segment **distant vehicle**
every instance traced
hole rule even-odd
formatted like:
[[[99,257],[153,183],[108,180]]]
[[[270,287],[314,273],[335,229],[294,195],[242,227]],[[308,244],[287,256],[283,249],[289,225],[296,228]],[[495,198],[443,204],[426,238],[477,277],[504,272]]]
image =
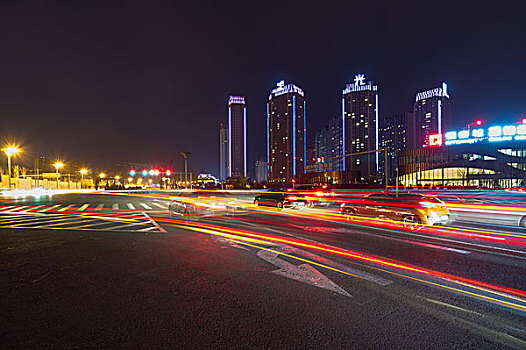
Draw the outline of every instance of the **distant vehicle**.
[[[204,217],[217,216],[234,215],[236,209],[241,209],[245,206],[228,197],[223,193],[211,191],[197,191],[193,192],[183,192],[179,195],[171,198],[171,201],[169,207],[169,213],[170,217],[183,217],[188,220],[198,220]]]
[[[322,206],[329,206],[331,198],[335,197],[335,192],[331,191],[327,186],[303,185],[296,185],[294,191],[296,192],[307,200],[307,206],[313,206],[317,205]]]
[[[439,199],[433,196],[411,193],[400,193],[397,198],[394,193],[375,193],[365,197],[357,203],[343,203],[340,208],[341,213],[351,218],[355,216],[382,218],[393,220],[403,223],[404,227],[411,230],[415,230],[423,226],[430,226],[438,224],[447,224],[450,218],[450,214],[444,203]]]
[[[280,209],[285,208],[292,208],[299,209],[303,208],[307,205],[308,201],[303,197],[297,193],[289,189],[271,189],[266,192],[256,195],[254,201],[254,207],[263,206],[272,206],[276,207]]]

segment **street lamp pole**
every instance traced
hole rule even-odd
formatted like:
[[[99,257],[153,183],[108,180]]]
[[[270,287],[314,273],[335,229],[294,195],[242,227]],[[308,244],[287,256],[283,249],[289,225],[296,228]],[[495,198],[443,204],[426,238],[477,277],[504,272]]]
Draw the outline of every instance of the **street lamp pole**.
[[[188,186],[187,171],[187,159],[190,154],[190,152],[181,152],[179,153],[183,156],[185,163],[185,188],[186,190]]]
[[[12,175],[11,168],[11,156],[12,156],[20,152],[20,150],[15,146],[9,146],[3,149],[3,150],[7,156],[8,160],[8,175],[9,185],[9,189],[11,189],[11,179]]]

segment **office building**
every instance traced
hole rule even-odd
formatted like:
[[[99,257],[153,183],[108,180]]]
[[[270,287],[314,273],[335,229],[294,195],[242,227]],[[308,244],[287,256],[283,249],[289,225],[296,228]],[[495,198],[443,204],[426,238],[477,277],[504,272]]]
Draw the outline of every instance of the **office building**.
[[[300,176],[305,173],[306,151],[306,104],[303,90],[294,84],[287,84],[286,86],[284,81],[280,81],[276,88],[271,91],[267,107],[267,160],[269,167],[269,182],[276,184],[291,184],[293,179],[297,181]]]
[[[314,140],[314,146],[312,156],[308,162],[313,166],[309,166],[307,172],[328,171],[338,171],[342,170],[342,165],[343,161],[341,156],[342,154],[342,123],[341,116],[330,117],[329,124],[317,131]]]
[[[414,107],[414,117],[409,120],[408,128],[409,134],[409,144],[410,148],[428,147],[430,135],[442,134],[445,130],[449,130],[451,126],[450,101],[446,83],[442,83],[442,86],[418,93],[416,95]]]
[[[225,181],[229,176],[229,149],[228,128],[221,123],[219,131],[219,151],[220,155],[219,160],[220,158],[219,173],[219,181]]]
[[[230,96],[228,104],[228,140],[229,146],[228,163],[229,177],[238,178],[247,176],[246,165],[246,113],[245,98],[242,96]]]
[[[255,174],[256,182],[261,184],[262,183],[266,183],[268,180],[268,165],[266,161],[264,160],[259,160],[255,162]]]
[[[526,118],[524,121],[468,130],[466,129],[453,131],[443,130],[444,137],[443,142],[400,152],[398,158],[400,184],[407,186],[468,186],[494,188],[505,188],[526,186]]]
[[[413,118],[413,112],[405,112],[401,114],[387,115],[382,118],[382,122],[380,124],[380,132],[381,138],[380,147],[387,150],[388,158],[387,168],[388,176],[388,180],[390,184],[394,183],[395,172],[397,165],[397,155],[402,151],[408,149],[408,121]],[[381,173],[385,175],[385,157],[379,157]]]
[[[365,81],[365,77],[362,73],[355,76],[354,83],[348,84],[342,93],[342,154],[347,155],[353,153],[359,153],[377,150],[379,146],[378,94],[378,87],[371,81]],[[346,174],[347,181],[356,184],[370,184],[378,182],[382,177],[378,176],[379,166],[379,156],[378,152],[370,152],[357,155],[345,156],[342,161],[342,169]]]

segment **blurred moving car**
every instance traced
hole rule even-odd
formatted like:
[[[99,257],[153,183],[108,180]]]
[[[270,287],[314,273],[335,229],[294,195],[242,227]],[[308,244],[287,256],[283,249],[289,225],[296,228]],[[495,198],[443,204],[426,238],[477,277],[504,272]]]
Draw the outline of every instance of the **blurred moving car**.
[[[307,200],[307,206],[327,206],[331,203],[331,199],[335,197],[335,192],[331,191],[327,186],[303,185],[296,185],[294,191],[296,192]]]
[[[438,224],[445,224],[449,222],[450,216],[449,212],[444,203],[439,199],[433,196],[411,193],[400,193],[397,198],[395,193],[375,193],[367,196],[356,203],[343,203],[340,208],[340,213],[350,217],[357,216],[361,216],[388,219],[403,223],[404,227],[413,230],[423,226],[430,226]]]
[[[255,196],[254,203],[254,207],[263,206],[274,206],[280,209],[285,208],[291,208],[300,209],[306,206],[308,202],[304,197],[293,191],[288,189],[269,189],[268,192],[262,193]]]
[[[217,216],[234,215],[236,209],[241,209],[245,206],[228,197],[224,193],[211,191],[196,191],[194,192],[183,192],[179,195],[175,197],[170,197],[171,201],[169,207],[169,213],[170,217],[177,216],[189,219],[197,220],[203,217]]]

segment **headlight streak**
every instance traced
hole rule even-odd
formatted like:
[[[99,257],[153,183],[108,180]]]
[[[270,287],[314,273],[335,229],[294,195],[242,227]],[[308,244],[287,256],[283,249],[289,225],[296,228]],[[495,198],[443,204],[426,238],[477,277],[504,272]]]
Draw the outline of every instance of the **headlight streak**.
[[[351,261],[352,263],[429,285],[449,290],[455,293],[464,295],[526,313],[526,291],[519,290],[474,280],[430,270],[417,268],[364,254],[336,248],[329,248],[323,244],[314,244],[303,242],[293,239],[284,239],[280,237],[234,229],[230,229],[218,226],[201,223],[197,226],[186,224],[179,224],[174,222],[169,224],[177,227],[199,232],[225,237],[233,240],[237,243],[259,249],[270,251],[300,261],[305,262],[354,277],[362,277],[314,261],[285,253],[266,247],[273,242],[277,242],[294,246],[332,253],[343,256],[379,265],[434,277],[450,283],[457,284],[476,291],[465,290],[443,283],[439,283],[385,269],[380,267],[365,265]],[[490,295],[479,294],[475,291],[483,292]],[[508,300],[496,299],[497,296]],[[266,246],[257,246],[261,244]]]

